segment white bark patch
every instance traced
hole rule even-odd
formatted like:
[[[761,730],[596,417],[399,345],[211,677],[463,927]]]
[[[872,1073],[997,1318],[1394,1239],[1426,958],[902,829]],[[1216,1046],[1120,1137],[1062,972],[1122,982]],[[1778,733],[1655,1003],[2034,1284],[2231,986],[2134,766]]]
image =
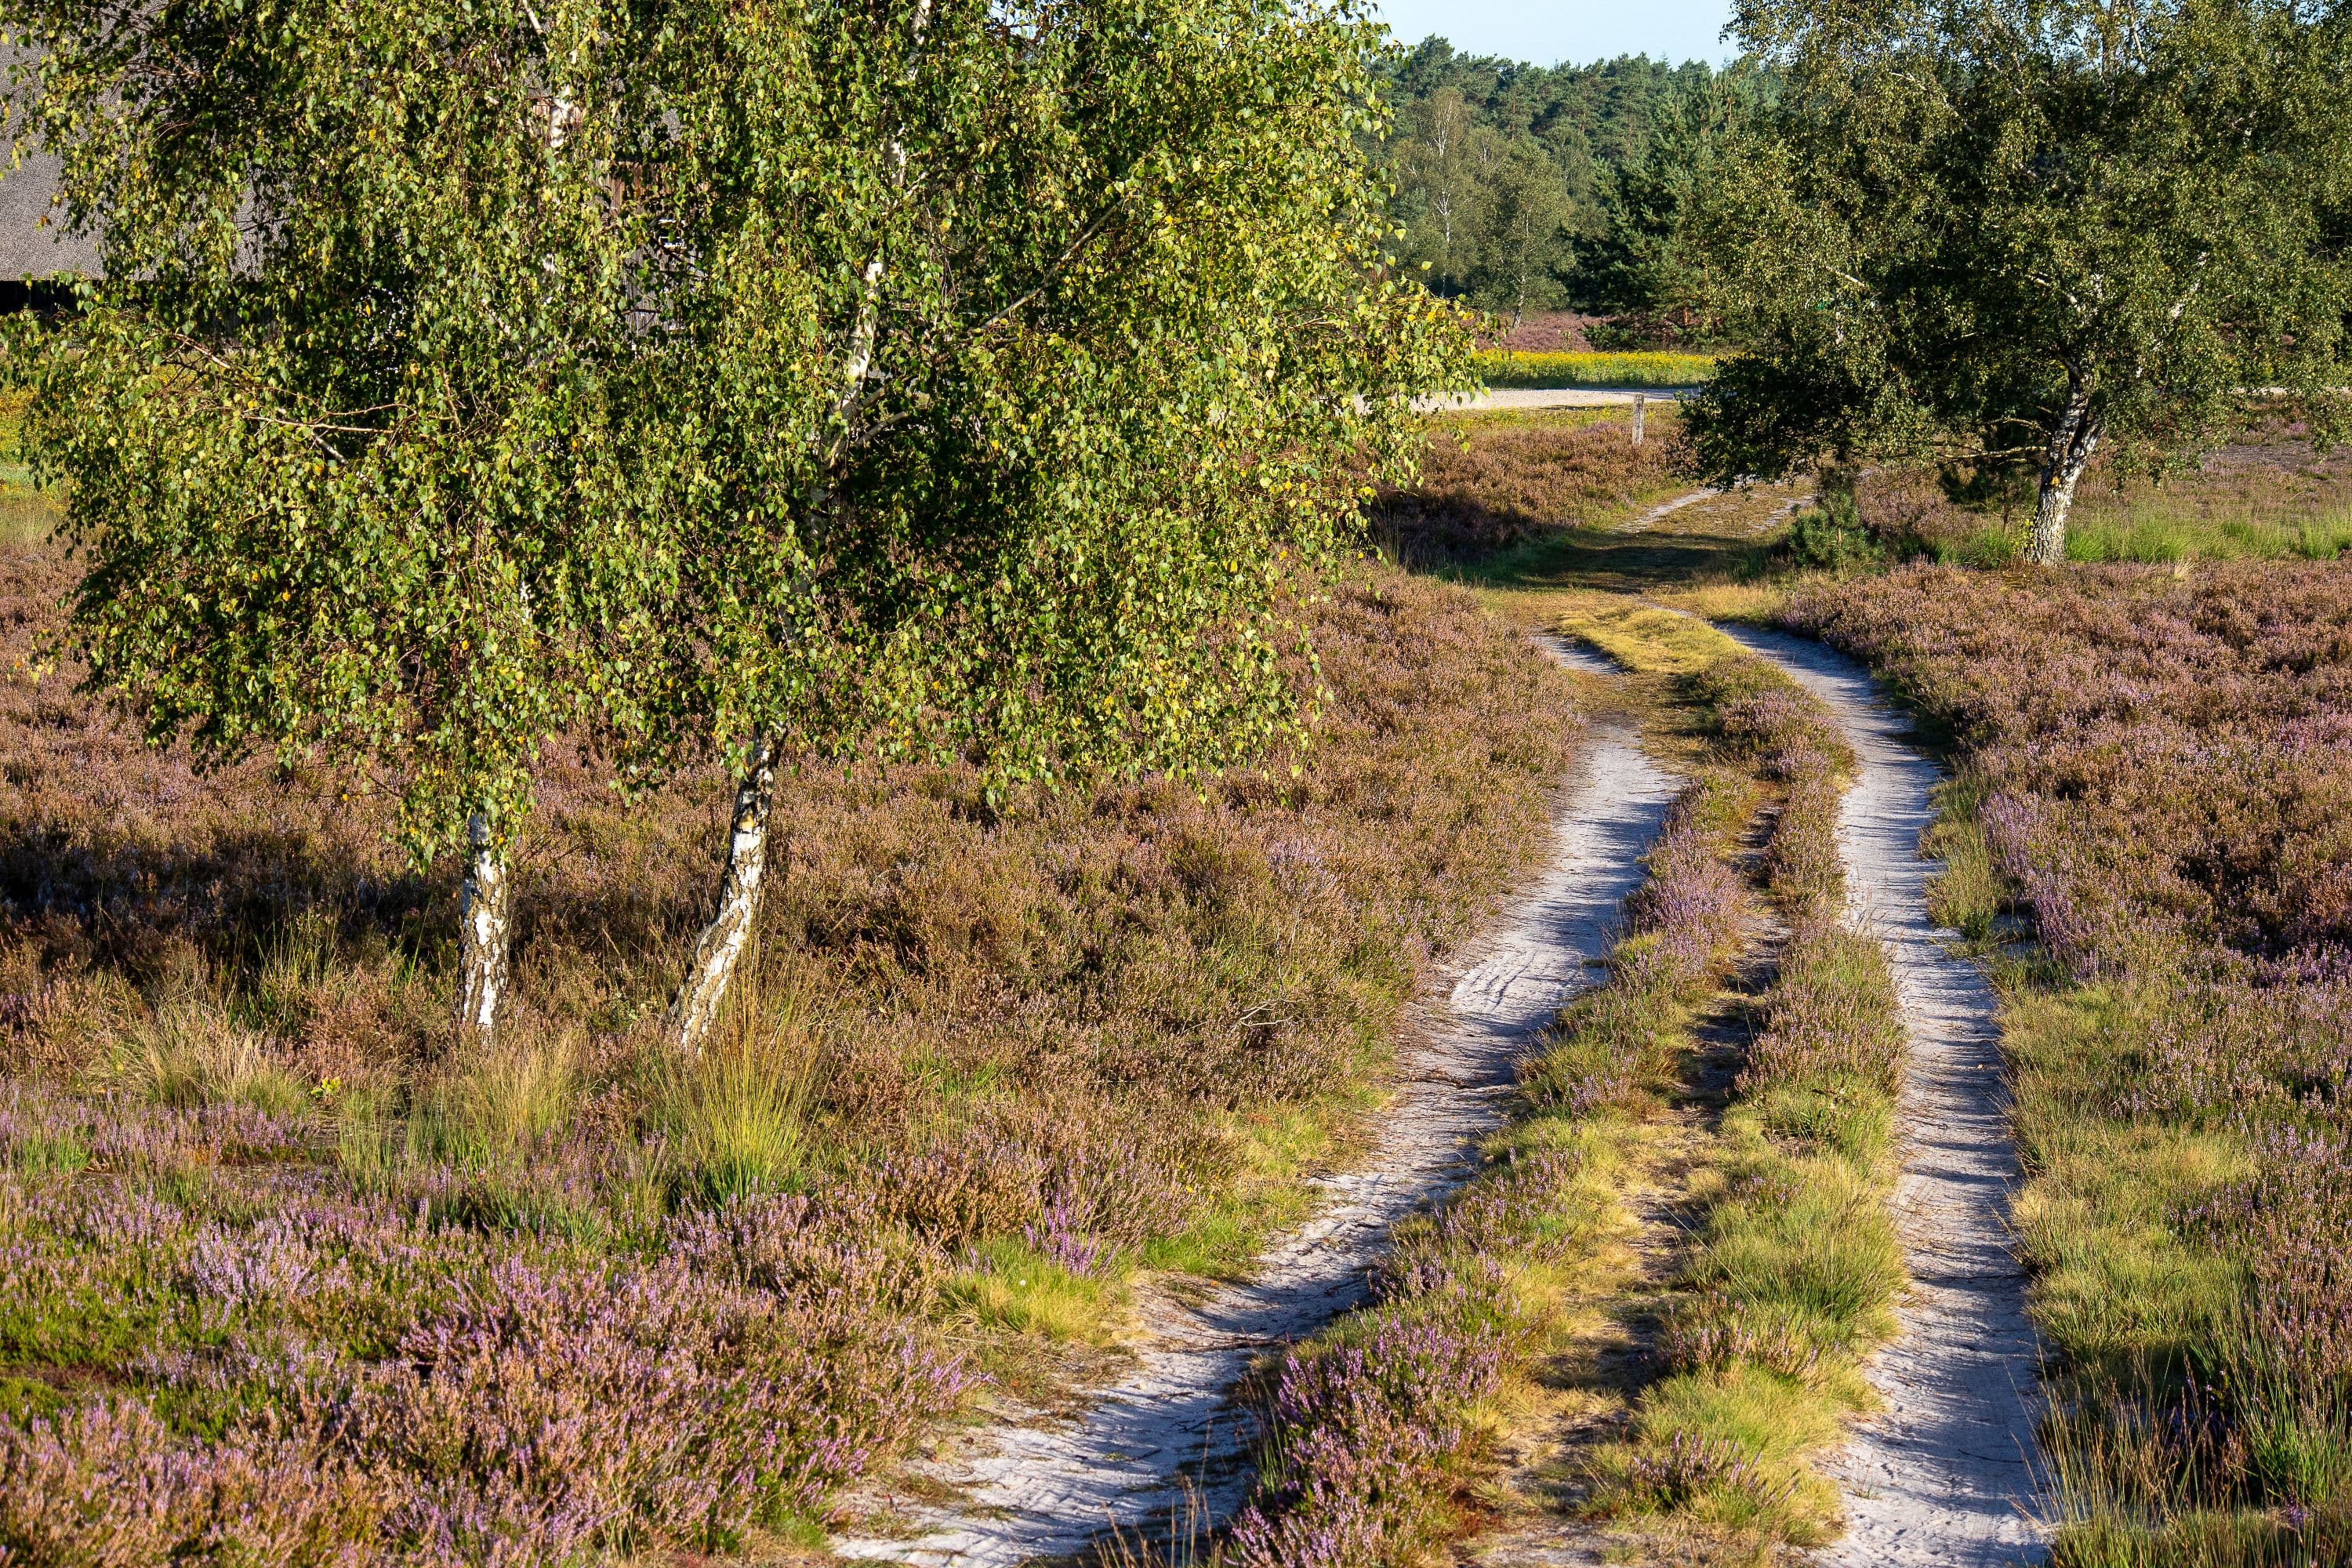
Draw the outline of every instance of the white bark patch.
[[[491,1038],[508,985],[511,920],[511,875],[507,845],[491,843],[485,820],[478,815],[469,825],[470,855],[460,918],[460,970],[456,1002],[456,1019],[459,1031]]]
[[[671,1006],[671,1031],[677,1047],[688,1055],[698,1051],[724,1001],[737,966],[755,924],[763,882],[780,741],[770,735],[754,741],[736,793],[727,863],[714,915],[698,938],[695,952]]]
[[[2028,558],[2036,564],[2055,565],[2064,563],[2066,521],[2078,481],[2101,440],[2101,430],[2090,415],[2090,394],[2079,387],[2071,393],[2068,405],[2048,444],[2038,497],[2034,527]]]

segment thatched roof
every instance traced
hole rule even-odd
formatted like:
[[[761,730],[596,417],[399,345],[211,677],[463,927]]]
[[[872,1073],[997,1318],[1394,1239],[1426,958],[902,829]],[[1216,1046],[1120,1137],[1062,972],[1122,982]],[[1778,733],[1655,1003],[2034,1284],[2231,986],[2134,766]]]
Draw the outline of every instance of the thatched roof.
[[[50,205],[58,183],[58,161],[51,156],[28,157],[20,168],[0,174],[0,281],[48,278],[60,274],[94,275],[100,270],[95,239],[66,230],[63,210]]]

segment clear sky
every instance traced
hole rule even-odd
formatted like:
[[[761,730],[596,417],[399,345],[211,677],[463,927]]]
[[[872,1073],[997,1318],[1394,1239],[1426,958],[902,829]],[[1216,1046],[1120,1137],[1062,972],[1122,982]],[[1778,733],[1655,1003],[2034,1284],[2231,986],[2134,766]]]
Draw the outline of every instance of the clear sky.
[[[1377,0],[1378,11],[1401,42],[1411,45],[1433,33],[1445,37],[1463,52],[1502,56],[1546,66],[1564,62],[1586,63],[1623,54],[1643,53],[1677,63],[1689,58],[1721,64],[1736,52],[1717,37],[1731,15],[1731,0]]]

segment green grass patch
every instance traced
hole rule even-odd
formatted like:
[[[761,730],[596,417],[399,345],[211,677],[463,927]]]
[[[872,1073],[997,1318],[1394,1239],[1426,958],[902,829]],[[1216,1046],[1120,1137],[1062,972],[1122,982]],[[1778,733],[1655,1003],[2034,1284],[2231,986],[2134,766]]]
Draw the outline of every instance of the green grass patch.
[[[2352,507],[2338,504],[2305,517],[2273,517],[2248,511],[2236,515],[2143,502],[2122,511],[2087,510],[2070,520],[2066,553],[2072,562],[2165,563],[2208,560],[2333,560],[2352,546]]]
[[[1479,355],[1478,373],[1488,386],[1508,388],[1680,388],[1698,385],[1711,379],[1717,361],[1715,355],[1667,353],[1537,352],[1498,351]]]
[[[941,1289],[946,1301],[983,1326],[1060,1342],[1108,1343],[1124,1320],[1124,1293],[1111,1278],[1073,1271],[1022,1242],[1000,1237],[982,1242],[975,1250],[971,1266],[950,1277]]]

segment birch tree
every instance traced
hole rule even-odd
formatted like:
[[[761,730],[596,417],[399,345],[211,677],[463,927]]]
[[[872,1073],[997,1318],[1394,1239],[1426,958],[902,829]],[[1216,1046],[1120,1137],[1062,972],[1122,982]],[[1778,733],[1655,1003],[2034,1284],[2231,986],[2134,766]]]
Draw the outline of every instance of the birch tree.
[[[1698,452],[1717,477],[1780,474],[1813,461],[1927,460],[1984,475],[2023,468],[2034,483],[2033,563],[2063,561],[2067,514],[2086,465],[2104,448],[2126,466],[2159,469],[2209,451],[2249,418],[2248,389],[2279,389],[2326,440],[2341,432],[2348,199],[2345,15],[2279,0],[2009,0],[1821,5],[1748,0],[1738,23],[1744,42],[1783,75],[1780,98],[1740,137],[1688,219],[1690,247],[1730,334],[1748,342],[1691,412]]]
[[[588,710],[625,715],[625,695],[594,661],[625,657],[663,591],[635,523],[607,388],[629,354],[627,271],[649,240],[615,181],[662,132],[661,110],[643,89],[638,15],[601,0],[195,0],[148,7],[83,0],[5,0],[0,20],[18,46],[18,139],[60,154],[69,221],[97,237],[104,268],[79,313],[49,332],[18,322],[11,367],[35,387],[26,436],[37,470],[65,484],[65,533],[87,567],[69,608],[90,683],[133,708],[154,742],[184,735],[202,760],[323,758],[393,792],[399,840],[421,861],[455,849],[466,858],[455,1016],[461,1029],[493,1029],[507,986],[512,848],[527,820],[539,745]]]
[[[662,195],[667,249],[643,296],[665,348],[635,413],[680,574],[661,659],[636,676],[646,726],[630,761],[650,777],[719,752],[737,779],[719,895],[670,1012],[677,1045],[693,1050],[720,1007],[769,879],[769,815],[795,766],[856,757],[970,758],[1003,791],[1102,769],[1195,771],[1249,756],[1297,722],[1299,694],[1279,662],[1299,645],[1295,607],[1348,532],[1364,474],[1402,471],[1414,435],[1412,397],[1470,380],[1465,323],[1419,287],[1382,272],[1383,189],[1360,148],[1377,124],[1374,32],[1342,13],[1263,0],[874,1],[784,9],[709,5],[663,68],[678,132]]]
[[[1513,328],[1518,325],[1530,307],[1546,308],[1559,302],[1559,273],[1572,260],[1567,226],[1572,215],[1559,172],[1531,142],[1504,145],[1487,177],[1489,187],[1482,242],[1478,296],[1498,310],[1508,311]]]

